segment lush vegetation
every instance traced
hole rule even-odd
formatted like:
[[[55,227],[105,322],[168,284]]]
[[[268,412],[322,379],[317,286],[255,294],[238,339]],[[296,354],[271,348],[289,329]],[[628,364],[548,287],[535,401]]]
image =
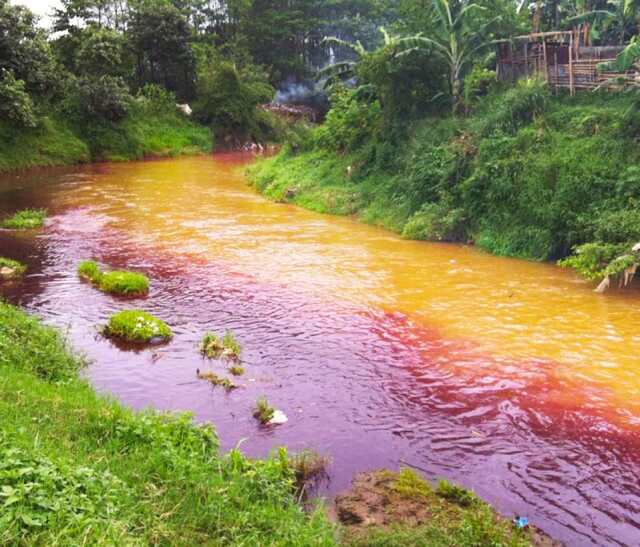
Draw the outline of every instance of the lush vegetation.
[[[135,272],[117,270],[106,272],[102,272],[96,262],[92,261],[83,261],[78,267],[78,274],[92,283],[102,291],[113,294],[128,296],[141,296],[146,295],[149,291],[149,280],[145,275]]]
[[[42,228],[46,215],[46,211],[43,209],[26,209],[24,210],[18,211],[11,216],[2,220],[0,223],[0,227],[8,229],[22,230]]]
[[[249,460],[235,450],[225,455],[219,454],[217,438],[209,426],[195,426],[187,415],[133,413],[115,402],[98,396],[77,374],[85,362],[69,351],[61,335],[7,304],[0,304],[0,499],[0,544],[199,544],[205,542],[233,545],[291,544],[296,545],[333,545],[333,530],[321,512],[305,514],[295,502],[296,470],[283,449],[266,460]]]
[[[139,310],[124,310],[111,316],[103,331],[106,336],[117,338],[128,342],[141,343],[145,343],[153,341],[167,341],[171,339],[173,335],[169,326],[161,320],[146,312]]]
[[[543,84],[530,79],[509,90],[497,88],[475,102],[471,114],[464,116],[431,115],[412,122],[410,130],[395,141],[389,139],[378,101],[361,100],[354,91],[338,90],[325,124],[250,171],[255,187],[274,199],[291,201],[321,212],[357,215],[365,221],[380,224],[413,239],[471,242],[495,254],[542,260],[563,258],[579,247],[581,264],[588,259],[593,277],[601,277],[609,262],[640,241],[640,220],[636,205],[640,197],[636,135],[638,100],[633,94],[584,94],[573,97],[551,97]]]

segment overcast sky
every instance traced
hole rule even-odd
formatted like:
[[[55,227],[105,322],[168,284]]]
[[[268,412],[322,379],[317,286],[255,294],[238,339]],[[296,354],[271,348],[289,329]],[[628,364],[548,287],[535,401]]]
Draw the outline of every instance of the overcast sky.
[[[40,25],[47,26],[50,24],[50,18],[48,18],[54,8],[60,5],[58,0],[10,0],[11,3],[25,6],[41,17]]]

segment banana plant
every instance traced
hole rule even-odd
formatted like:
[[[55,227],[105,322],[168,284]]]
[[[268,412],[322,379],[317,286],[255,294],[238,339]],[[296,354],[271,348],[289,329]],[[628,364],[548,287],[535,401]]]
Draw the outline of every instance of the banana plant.
[[[329,86],[336,81],[341,80],[347,80],[357,77],[357,66],[367,54],[373,53],[374,50],[367,50],[360,41],[353,42],[349,42],[336,37],[328,37],[323,40],[323,43],[331,47],[337,47],[350,50],[355,56],[354,60],[341,61],[330,65],[319,71],[318,78],[326,78],[325,87]],[[385,49],[390,52],[392,59],[401,55],[425,48],[425,44],[420,35],[408,36],[394,36],[389,34],[384,27],[378,27],[383,37],[383,44],[380,49]]]
[[[430,46],[434,52],[443,58],[448,68],[453,112],[457,111],[460,104],[463,78],[471,66],[476,55],[497,41],[488,38],[490,26],[500,20],[499,16],[491,18],[487,18],[487,8],[466,0],[432,0],[432,4],[436,17],[436,28],[432,36],[415,36],[416,41],[423,43],[425,47]]]

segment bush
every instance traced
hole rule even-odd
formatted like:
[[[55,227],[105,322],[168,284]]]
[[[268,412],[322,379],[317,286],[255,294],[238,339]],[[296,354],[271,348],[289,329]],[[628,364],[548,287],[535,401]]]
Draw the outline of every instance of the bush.
[[[245,140],[264,141],[270,132],[270,117],[264,112],[257,109],[259,104],[271,101],[275,90],[269,85],[265,75],[261,74],[254,66],[240,71],[229,61],[221,61],[217,63],[210,62],[201,66],[198,77],[197,92],[197,99],[194,105],[194,112],[197,119],[211,127],[219,135],[228,142]]]
[[[0,119],[4,119],[20,127],[29,128],[37,127],[37,117],[32,99],[25,88],[25,82],[15,78],[13,72],[3,69],[0,73]]]
[[[109,320],[108,324],[104,327],[103,331],[106,336],[114,337],[128,342],[145,343],[156,340],[161,341],[167,341],[171,339],[173,335],[171,330],[168,325],[161,320],[144,311],[138,310],[128,310],[115,313]]]
[[[607,275],[607,268],[612,261],[629,250],[629,245],[623,244],[593,243],[588,243],[576,247],[573,255],[558,262],[561,267],[570,267],[576,270],[580,275],[589,280],[597,280],[601,279]]]
[[[379,101],[370,102],[357,99],[352,91],[342,87],[338,87],[331,96],[332,107],[328,113],[324,124],[317,130],[315,135],[317,146],[334,151],[343,152],[353,151],[357,149],[369,140],[375,141],[381,133],[383,118]]]
[[[463,239],[464,233],[464,211],[461,209],[451,209],[444,203],[426,203],[408,220],[403,229],[402,236],[408,239],[439,241],[459,241]]]
[[[126,84],[122,78],[114,76],[105,75],[97,77],[85,77],[75,81],[67,92],[69,97],[66,102],[65,109],[83,125],[90,124],[97,119],[109,122],[118,122],[126,117],[132,102],[132,97]]]
[[[542,114],[545,110],[549,101],[550,95],[548,88],[542,80],[534,79],[522,79],[514,87],[502,94],[495,96],[493,101],[489,101],[487,105],[490,110],[483,119],[480,128],[480,134],[487,135],[497,132],[513,134],[521,127],[533,121],[536,116]]]
[[[495,71],[489,70],[480,66],[475,66],[471,72],[465,77],[464,84],[464,101],[467,107],[475,106],[478,102],[480,98],[487,95],[497,83],[497,76]]]

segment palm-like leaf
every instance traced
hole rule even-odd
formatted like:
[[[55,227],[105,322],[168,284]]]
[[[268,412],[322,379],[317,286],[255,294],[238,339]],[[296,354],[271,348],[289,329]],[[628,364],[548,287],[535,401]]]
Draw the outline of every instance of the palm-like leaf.
[[[633,67],[636,62],[640,59],[640,40],[636,35],[625,48],[623,51],[618,54],[617,58],[613,61],[598,64],[597,67],[599,71],[604,71],[611,70],[621,72],[627,71]]]

